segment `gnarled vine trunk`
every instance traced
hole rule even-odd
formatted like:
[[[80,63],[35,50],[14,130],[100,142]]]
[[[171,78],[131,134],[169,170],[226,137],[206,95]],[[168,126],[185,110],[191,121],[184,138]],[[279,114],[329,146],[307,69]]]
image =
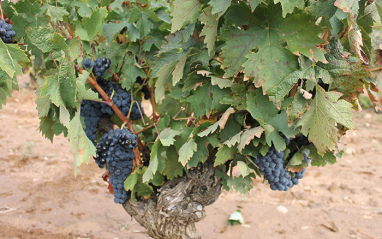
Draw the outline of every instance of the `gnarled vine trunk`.
[[[127,212],[133,217],[144,227],[148,230],[148,234],[154,238],[167,238],[176,239],[201,238],[196,229],[195,222],[202,220],[205,216],[204,207],[211,204],[217,200],[221,192],[221,181],[214,174],[214,168],[212,163],[205,163],[191,170],[184,176],[167,182],[161,187],[159,192],[154,196],[147,200],[143,201],[133,202],[127,201],[123,206]]]

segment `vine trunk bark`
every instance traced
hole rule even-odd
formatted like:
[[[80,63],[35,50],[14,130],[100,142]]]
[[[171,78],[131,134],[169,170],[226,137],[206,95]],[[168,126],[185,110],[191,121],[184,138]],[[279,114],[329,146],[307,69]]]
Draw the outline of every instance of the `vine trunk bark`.
[[[148,230],[148,233],[151,237],[161,239],[192,239],[201,238],[196,229],[195,223],[201,220],[206,216],[204,207],[215,202],[221,193],[221,181],[214,175],[214,168],[212,163],[207,162],[202,164],[186,173],[183,177],[168,181],[162,186],[156,195],[144,201],[131,202],[127,201],[123,206],[127,213],[133,217],[144,227]]]

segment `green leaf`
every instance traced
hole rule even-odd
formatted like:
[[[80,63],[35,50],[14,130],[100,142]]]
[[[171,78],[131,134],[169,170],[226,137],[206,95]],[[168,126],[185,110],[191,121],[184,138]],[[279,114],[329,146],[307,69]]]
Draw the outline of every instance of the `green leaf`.
[[[74,153],[74,157],[75,173],[77,173],[77,167],[81,165],[84,162],[89,163],[89,158],[96,155],[96,150],[93,142],[89,140],[82,126],[81,120],[80,111],[77,111],[72,119],[68,125],[68,133],[67,137],[72,148]],[[79,109],[81,107],[78,105]]]
[[[173,146],[169,146],[166,152],[167,157],[164,159],[166,160],[165,163],[164,175],[166,175],[169,180],[171,180],[179,176],[183,175],[183,168],[182,164],[178,161],[178,155],[175,147]]]
[[[69,57],[73,60],[79,57],[82,53],[82,42],[80,38],[76,37],[77,38],[74,38],[70,41],[68,49],[69,53]]]
[[[163,98],[165,95],[165,89],[168,82],[170,82],[172,73],[174,70],[177,62],[174,61],[166,64],[162,67],[160,69],[157,73],[156,75],[158,78],[155,83],[155,98],[156,102],[160,104],[162,102]]]
[[[236,152],[236,149],[232,147],[232,148],[229,147],[225,145],[219,145],[218,151],[217,151],[215,160],[214,165],[215,166],[217,166],[223,164],[227,161],[233,159],[234,156]]]
[[[51,17],[53,21],[62,21],[64,20],[63,17],[69,15],[69,14],[65,9],[61,7],[57,7],[47,4],[47,7],[46,14]]]
[[[191,139],[181,147],[179,151],[179,162],[184,166],[186,165],[189,160],[190,160],[193,155],[197,150],[197,145],[194,140],[195,139]]]
[[[38,117],[41,118],[46,117],[48,115],[50,108],[51,102],[49,98],[49,96],[48,96],[41,98],[37,98],[35,102],[36,103],[36,107],[38,111]]]
[[[268,92],[269,95],[275,97],[275,102],[280,102],[290,91],[300,79],[305,79],[309,80],[317,85],[319,79],[322,79],[326,83],[332,83],[333,79],[329,71],[320,67],[320,66],[313,64],[306,68],[304,67],[300,70],[295,71],[289,74],[282,80],[278,84],[273,86]]]
[[[172,74],[173,76],[172,83],[174,87],[181,79],[182,79],[185,65],[186,63],[187,57],[188,59],[188,54],[185,55],[184,54],[176,64],[174,70]]]
[[[64,107],[66,106],[60,105],[59,110],[59,119],[62,124],[66,127],[70,126],[69,125],[70,119],[70,115],[69,111]]]
[[[142,180],[143,178],[143,182],[147,182],[151,180],[153,178],[157,171],[158,170],[159,160],[160,155],[159,154],[159,148],[161,147],[161,143],[159,140],[155,142],[151,150],[150,157],[150,162],[149,166],[143,175]]]
[[[277,3],[281,2],[282,7],[283,11],[283,17],[285,18],[288,13],[292,13],[295,7],[301,9],[305,7],[305,3],[304,0],[274,0],[275,3]]]
[[[231,175],[227,181],[227,185],[230,189],[232,188],[237,191],[243,194],[247,193],[249,191],[253,188],[252,179],[252,178],[256,178],[255,177],[254,173],[251,173],[251,174],[245,177],[240,176],[238,177],[232,177]]]
[[[51,41],[51,38],[52,40],[54,36],[53,32],[54,33],[53,29],[44,27],[46,28],[38,27],[40,28],[32,28],[26,29],[26,32],[31,43],[41,50],[43,52],[52,52],[56,49],[54,45]]]
[[[7,46],[2,42],[4,41],[0,41],[0,67],[3,71],[7,73],[10,78],[13,78],[14,74],[15,76],[16,70],[17,62],[14,61],[9,51]]]
[[[238,148],[239,152],[241,152],[247,144],[248,145],[255,137],[260,138],[264,130],[261,126],[259,126],[254,128],[253,128],[249,130],[245,130],[241,136],[240,142],[237,148]]]
[[[297,58],[294,54],[302,54],[310,58],[325,62],[326,60],[324,56],[325,51],[315,46],[323,42],[318,36],[323,30],[314,24],[305,24],[312,19],[308,14],[299,14],[291,15],[284,19],[281,15],[278,5],[274,6],[269,6],[267,10],[262,7],[258,7],[253,15],[248,6],[243,4],[239,6],[233,6],[227,13],[228,17],[233,23],[248,26],[247,28],[239,29],[235,27],[225,31],[221,36],[222,40],[226,40],[226,44],[222,49],[223,64],[226,71],[224,77],[228,78],[244,70],[249,77],[253,77],[256,86],[259,87],[263,84],[265,84],[264,92],[273,85],[278,83],[288,74],[298,67]],[[263,25],[265,20],[268,25]],[[304,42],[303,46],[298,42]],[[287,44],[281,45],[282,41]]]
[[[87,39],[82,37],[83,40],[92,41],[101,31],[103,26],[104,20],[107,16],[108,12],[106,8],[100,8],[95,11],[94,11],[90,17],[84,17],[82,21],[83,26],[86,31],[88,35]]]
[[[249,0],[249,2],[251,9],[252,12],[255,11],[256,7],[261,3],[261,0]]]
[[[190,104],[190,108],[194,113],[196,118],[197,117],[201,117],[204,115],[208,115],[210,111],[210,109],[212,102],[211,97],[209,97],[210,93],[210,89],[207,85],[203,85],[203,86],[196,88],[198,89],[192,93],[194,94],[190,96],[186,99]]]
[[[297,93],[294,98],[292,104],[288,106],[287,110],[288,118],[288,125],[291,126],[299,119],[301,118],[308,109],[310,104],[310,100],[305,99],[302,94]]]
[[[223,15],[231,4],[231,0],[211,0],[208,4],[212,7],[207,7],[211,10],[208,11],[213,14],[219,13],[219,15]],[[208,8],[204,9],[205,10]]]
[[[222,89],[225,88],[230,88],[233,84],[233,82],[231,80],[218,77],[210,75],[208,77],[212,78],[211,79],[211,84],[213,85],[217,85],[218,87]]]
[[[215,45],[217,35],[218,31],[218,26],[220,15],[216,14],[212,14],[211,11],[213,10],[212,7],[208,7],[204,9],[203,10],[202,15],[200,19],[204,26],[200,34],[200,36],[205,36],[204,43],[206,43],[209,55],[211,56],[213,52]],[[231,1],[229,0],[228,3],[231,4]],[[221,6],[221,4],[218,5]]]
[[[123,69],[123,71],[120,77],[120,82],[122,87],[127,90],[131,89],[131,88],[134,84],[136,82],[136,78],[139,76],[143,77],[146,75],[143,69],[137,67],[137,65],[135,61],[135,57],[132,55],[130,55],[126,57],[125,61],[125,65]]]
[[[172,18],[171,23],[172,23],[171,28],[171,33],[173,33],[179,30],[188,24],[196,22],[198,18],[198,14],[201,3],[197,0],[175,0],[173,3],[174,7],[174,11],[171,14]]]
[[[317,149],[315,146],[311,145],[309,145],[308,148],[310,150],[309,157],[312,160],[311,163],[312,166],[325,166],[328,162],[331,166],[332,165],[336,162],[336,157],[333,152],[329,151],[322,155]]]
[[[250,111],[251,116],[255,119],[262,125],[267,124],[269,120],[278,114],[278,110],[276,107],[269,99],[266,95],[263,95],[261,89],[257,89],[256,91],[251,93],[252,94],[247,94],[247,109],[249,113]]]
[[[214,124],[210,126],[205,130],[199,133],[198,134],[199,137],[204,137],[214,132],[218,127],[219,125],[221,130],[224,129],[228,119],[230,118],[228,117],[236,111],[231,107],[229,108],[228,108],[219,120]]]
[[[358,14],[359,6],[359,0],[336,0],[334,4],[334,5],[340,9],[344,12],[347,12],[351,13],[352,16],[354,16]]]
[[[246,163],[242,161],[238,161],[237,164],[239,176],[245,177],[252,173],[253,173],[253,169],[249,168],[247,164]]]
[[[174,130],[170,128],[165,128],[159,135],[159,137],[158,137],[161,142],[163,146],[169,146],[174,144],[175,140],[175,136],[179,135],[183,132],[176,130]]]
[[[124,181],[124,189],[127,191],[133,191],[136,184],[137,184],[138,180],[138,174],[136,169],[134,172],[130,174],[128,178]]]
[[[241,137],[241,136],[243,132],[242,131],[233,136],[228,140],[223,143],[224,144],[228,146],[229,147],[231,147],[239,143],[240,143]]]
[[[328,150],[333,150],[338,140],[338,130],[335,123],[341,124],[349,129],[354,129],[355,126],[353,120],[352,104],[351,104],[344,100],[339,100],[341,94],[337,92],[327,92],[319,86],[316,89],[316,97],[312,102],[309,109],[305,114],[302,119],[298,121],[298,126],[302,126],[301,131],[304,135],[308,135],[309,141],[314,143],[319,153],[323,154]]]
[[[159,20],[158,18],[152,10],[145,8],[134,7],[131,11],[129,17],[129,23],[135,23],[137,28],[140,32],[141,38],[143,38],[147,36],[151,31],[154,27],[154,25],[150,19],[157,21]]]

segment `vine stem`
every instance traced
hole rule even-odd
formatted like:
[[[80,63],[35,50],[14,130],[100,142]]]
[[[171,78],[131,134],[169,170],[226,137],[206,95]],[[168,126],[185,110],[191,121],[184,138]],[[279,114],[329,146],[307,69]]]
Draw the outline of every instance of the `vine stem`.
[[[155,126],[153,125],[154,124],[150,125],[140,130],[135,132],[135,134],[138,134],[142,132],[146,131],[146,130],[151,128]]]
[[[130,131],[134,133],[134,131],[127,117],[122,114],[122,113],[109,97],[97,83],[95,79],[89,76],[88,76],[87,80],[91,83],[94,88],[99,92],[104,100],[110,104],[111,104],[111,107],[113,110],[118,116],[122,121],[122,122],[126,124]],[[79,66],[75,64],[75,67],[77,71],[81,74],[83,73],[83,71]]]
[[[370,69],[370,72],[382,70],[382,67],[378,67],[376,68]]]

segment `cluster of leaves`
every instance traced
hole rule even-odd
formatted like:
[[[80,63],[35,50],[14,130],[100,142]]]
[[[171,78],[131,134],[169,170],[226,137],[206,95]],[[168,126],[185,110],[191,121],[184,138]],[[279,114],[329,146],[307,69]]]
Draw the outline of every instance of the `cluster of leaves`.
[[[336,162],[335,150],[338,140],[347,130],[354,128],[353,109],[359,109],[358,96],[366,90],[374,105],[378,106],[378,86],[367,65],[372,61],[372,44],[370,36],[374,22],[380,21],[382,13],[381,1],[351,0],[297,0],[292,2],[285,0],[245,1],[217,0],[129,1],[113,0],[93,1],[49,1],[43,4],[35,1],[21,0],[16,3],[4,2],[2,8],[13,22],[17,40],[25,49],[28,59],[17,45],[6,46],[0,45],[11,59],[0,63],[1,75],[6,75],[7,88],[0,84],[0,91],[9,92],[15,82],[15,73],[20,70],[17,64],[7,65],[3,62],[32,62],[34,74],[39,82],[37,105],[41,121],[40,128],[43,135],[52,140],[54,135],[65,134],[74,149],[76,166],[86,161],[96,152],[93,144],[86,136],[80,114],[81,100],[100,100],[87,83],[91,71],[75,72],[84,59],[104,57],[112,59],[111,72],[104,77],[117,82],[141,100],[139,85],[134,83],[138,75],[156,92],[151,101],[154,115],[138,122],[130,122],[134,131],[140,131],[139,140],[148,153],[141,154],[147,164],[137,168],[125,182],[125,188],[134,192],[139,196],[147,197],[165,181],[183,175],[184,171],[208,160],[214,162],[217,176],[223,178],[223,187],[228,190],[232,188],[242,192],[250,191],[252,179],[258,171],[251,158],[260,154],[264,155],[272,145],[279,151],[284,151],[286,164],[290,168],[303,166],[303,154],[309,154],[314,166],[322,166]],[[287,146],[283,137],[294,138],[303,133],[313,144],[295,149],[296,145]],[[234,166],[238,167],[238,174],[231,173]],[[328,89],[323,88],[320,82],[329,85]],[[121,120],[114,123],[121,125]]]

